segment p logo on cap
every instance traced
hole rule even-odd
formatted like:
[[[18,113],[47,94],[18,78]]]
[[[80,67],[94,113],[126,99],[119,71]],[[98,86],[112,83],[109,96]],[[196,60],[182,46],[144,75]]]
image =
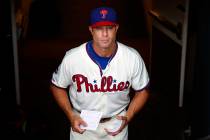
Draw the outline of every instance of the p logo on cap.
[[[94,27],[101,26],[116,26],[117,24],[117,16],[115,10],[111,8],[107,7],[101,7],[97,8],[93,10],[92,9],[90,20],[90,26]]]

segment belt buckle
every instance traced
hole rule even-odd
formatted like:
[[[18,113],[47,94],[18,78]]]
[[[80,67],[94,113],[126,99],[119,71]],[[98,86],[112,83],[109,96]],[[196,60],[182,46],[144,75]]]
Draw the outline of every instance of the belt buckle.
[[[111,118],[111,117],[107,118],[102,118],[100,121],[100,123],[104,123],[112,119]]]

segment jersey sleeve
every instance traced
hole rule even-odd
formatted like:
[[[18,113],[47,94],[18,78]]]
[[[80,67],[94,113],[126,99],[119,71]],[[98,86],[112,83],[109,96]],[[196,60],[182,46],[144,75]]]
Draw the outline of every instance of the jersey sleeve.
[[[148,86],[149,82],[149,76],[144,62],[141,56],[136,52],[137,56],[136,54],[137,58],[136,56],[133,69],[132,81],[131,82],[132,87],[135,91],[139,91],[144,89],[144,88]]]
[[[66,54],[63,59],[61,63],[55,72],[53,73],[51,81],[55,86],[62,88],[67,88],[71,83],[71,77],[70,66],[69,61],[66,61],[69,59],[67,55],[68,54]]]

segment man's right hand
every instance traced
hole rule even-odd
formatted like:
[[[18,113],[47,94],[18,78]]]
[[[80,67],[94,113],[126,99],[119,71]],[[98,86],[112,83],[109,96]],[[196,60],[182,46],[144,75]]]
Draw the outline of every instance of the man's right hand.
[[[70,120],[71,126],[73,131],[81,134],[85,131],[85,129],[81,129],[80,127],[81,125],[86,126],[87,126],[86,122],[78,115],[74,114],[71,118]]]

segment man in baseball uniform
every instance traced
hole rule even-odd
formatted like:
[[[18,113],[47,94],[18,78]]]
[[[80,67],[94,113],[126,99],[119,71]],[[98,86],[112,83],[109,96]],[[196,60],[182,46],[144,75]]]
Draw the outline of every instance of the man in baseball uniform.
[[[128,124],[136,114],[142,109],[148,98],[149,94],[147,90],[149,79],[147,71],[143,60],[139,53],[134,49],[116,41],[116,36],[119,26],[117,22],[117,16],[115,10],[109,7],[100,7],[93,10],[91,13],[89,30],[92,36],[92,40],[68,51],[66,53],[61,63],[58,68],[53,74],[51,88],[52,93],[56,101],[68,118],[71,124],[70,140],[128,140]],[[92,125],[96,119],[90,121],[91,117],[89,117],[90,125],[80,116],[84,110],[90,113],[94,111],[101,114],[96,130],[87,129],[85,128]],[[134,88],[135,94],[130,101],[129,94],[130,88]]]

